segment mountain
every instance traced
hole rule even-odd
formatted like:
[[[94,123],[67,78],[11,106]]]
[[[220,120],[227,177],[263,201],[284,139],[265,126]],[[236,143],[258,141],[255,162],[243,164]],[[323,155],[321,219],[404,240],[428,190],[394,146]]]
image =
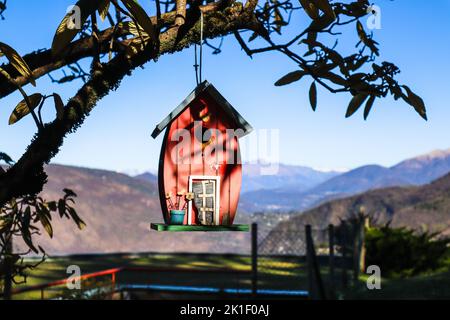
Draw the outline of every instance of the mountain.
[[[398,177],[408,181],[412,184],[417,185],[424,184],[434,180],[450,172],[450,149],[445,150],[437,150],[421,156],[404,161],[391,168],[391,171]]]
[[[394,187],[375,190],[351,197],[328,202],[304,213],[296,215],[278,224],[269,234],[265,242],[271,244],[281,234],[292,234],[293,230],[304,230],[304,225],[311,224],[316,229],[325,229],[330,223],[338,225],[341,219],[347,218],[358,211],[360,207],[364,206],[366,213],[372,217],[373,223],[380,225],[391,221],[392,227],[406,227],[417,230],[441,232],[446,235],[450,235],[450,173],[431,183],[423,186],[401,187]]]
[[[72,222],[55,215],[52,220],[54,231],[53,240],[44,231],[41,236],[34,237],[36,243],[42,245],[50,255],[60,254],[110,252],[169,252],[173,251],[206,252],[210,251],[219,252],[250,252],[249,234],[237,232],[233,235],[233,241],[229,241],[229,234],[225,233],[169,232],[157,232],[150,229],[150,222],[162,222],[157,185],[144,179],[137,179],[124,174],[103,170],[90,169],[58,165],[50,165],[45,168],[49,178],[41,195],[48,200],[58,199],[63,194],[62,189],[69,188],[78,194],[75,206],[79,215],[86,222],[87,226],[84,230],[78,230]],[[16,245],[20,245],[19,241],[15,241]]]
[[[428,183],[450,172],[450,149],[443,151],[437,151],[404,161],[392,167],[388,168],[376,165],[371,165],[360,167],[332,178],[308,190],[291,190],[275,189],[270,191],[264,190],[255,191],[243,194],[241,206],[244,211],[258,211],[277,210],[281,211],[298,210],[305,210],[326,201],[333,199],[340,198],[374,189],[393,186],[398,186],[421,185]]]
[[[242,193],[260,190],[271,190],[275,189],[288,190],[292,189],[301,191],[309,189],[339,174],[340,173],[334,171],[324,172],[307,167],[281,164],[272,165],[261,163],[243,164],[243,176]]]
[[[146,181],[153,184],[157,184],[158,179],[157,176],[149,172],[146,172],[139,175],[135,176],[135,178],[141,180]]]

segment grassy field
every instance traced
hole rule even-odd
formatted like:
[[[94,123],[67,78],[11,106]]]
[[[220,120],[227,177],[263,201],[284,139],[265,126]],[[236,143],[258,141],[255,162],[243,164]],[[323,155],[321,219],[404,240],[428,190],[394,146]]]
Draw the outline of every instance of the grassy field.
[[[212,273],[180,272],[187,269],[202,270],[218,270],[226,268],[236,270],[251,271],[251,260],[250,256],[226,255],[170,254],[112,254],[110,255],[90,255],[49,258],[35,269],[28,272],[27,283],[15,287],[20,288],[34,285],[47,283],[69,277],[66,271],[68,266],[75,265],[80,267],[82,274],[86,274],[107,269],[121,267],[136,267],[175,268],[180,271],[144,273],[137,273],[125,272],[118,275],[117,280],[118,284],[148,284],[229,288],[238,288],[247,289],[251,288],[251,274],[231,273]],[[306,290],[306,279],[304,275],[304,264],[295,258],[264,258],[259,261],[259,284],[262,288],[288,290]],[[17,299],[40,299],[41,291],[34,291],[13,296]],[[46,289],[45,298],[53,297],[61,294],[61,286],[54,289]],[[105,276],[97,279],[97,283],[106,284],[111,282],[111,276]],[[90,280],[82,285],[87,286],[95,285]]]
[[[106,255],[85,255],[51,258],[35,269],[30,271],[25,285],[15,286],[18,288],[47,283],[69,277],[66,270],[69,265],[76,265],[80,267],[83,274],[119,267],[146,267],[173,268],[177,269],[169,272],[137,273],[124,272],[117,276],[117,284],[148,284],[246,289],[251,288],[251,274],[180,272],[187,269],[202,270],[219,270],[225,268],[236,270],[250,271],[251,260],[250,256],[226,255],[170,254],[108,254]],[[361,276],[359,283],[344,290],[339,286],[342,278],[342,273],[339,267],[336,271],[337,299],[450,299],[450,272],[445,270],[431,274],[427,274],[405,279],[382,279],[382,290],[368,290],[366,286],[366,276]],[[259,288],[268,289],[291,290],[308,290],[308,284],[304,259],[289,257],[280,258],[268,257],[259,258],[258,267],[258,282]],[[84,289],[93,287],[104,286],[108,288],[111,284],[111,276],[103,276],[94,281],[90,280],[81,283]],[[52,289],[47,289],[44,293],[45,298],[51,298],[67,294],[67,290],[63,286]],[[318,259],[322,262],[321,273],[326,288],[329,288],[329,277],[326,259]],[[13,296],[16,299],[40,299],[41,291],[34,291]],[[166,297],[159,295],[155,298]],[[347,274],[350,280],[351,274]]]
[[[358,285],[342,293],[342,298],[346,299],[383,300],[406,299],[450,299],[450,271],[445,272],[440,272],[433,274],[427,274],[409,278],[405,278],[389,279],[383,278],[381,282],[381,290],[367,290],[366,283],[367,276],[362,276]]]

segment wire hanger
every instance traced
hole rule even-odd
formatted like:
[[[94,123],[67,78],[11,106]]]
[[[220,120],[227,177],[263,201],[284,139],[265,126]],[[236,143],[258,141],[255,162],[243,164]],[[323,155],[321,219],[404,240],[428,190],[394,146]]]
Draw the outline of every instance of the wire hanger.
[[[200,49],[199,56],[198,58],[197,48],[197,44],[194,45],[195,61],[194,67],[195,71],[196,80],[197,86],[201,83],[202,83],[202,75],[203,55],[203,30],[204,24],[203,13],[200,9]]]

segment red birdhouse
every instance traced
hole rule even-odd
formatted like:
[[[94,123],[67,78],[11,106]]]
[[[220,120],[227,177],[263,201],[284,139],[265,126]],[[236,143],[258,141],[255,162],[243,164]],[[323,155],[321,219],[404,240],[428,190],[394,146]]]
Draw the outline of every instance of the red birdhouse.
[[[242,178],[242,170],[239,146],[239,139],[249,133],[253,129],[250,125],[210,83],[204,81],[176,108],[160,123],[156,127],[152,134],[154,139],[166,128],[160,157],[158,179],[161,204],[165,225],[206,226],[210,228],[232,226],[235,218],[240,193]]]

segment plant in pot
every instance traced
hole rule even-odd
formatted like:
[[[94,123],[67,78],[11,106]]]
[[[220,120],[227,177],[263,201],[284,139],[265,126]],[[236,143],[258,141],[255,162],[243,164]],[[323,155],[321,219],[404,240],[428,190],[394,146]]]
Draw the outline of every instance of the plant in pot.
[[[186,214],[187,203],[193,199],[193,194],[187,192],[186,196],[184,191],[177,193],[175,205],[172,200],[172,196],[170,193],[166,194],[166,198],[169,210],[170,216],[170,224],[173,225],[183,225]],[[186,199],[184,204],[181,208],[181,199],[182,199],[185,194],[185,199]]]

